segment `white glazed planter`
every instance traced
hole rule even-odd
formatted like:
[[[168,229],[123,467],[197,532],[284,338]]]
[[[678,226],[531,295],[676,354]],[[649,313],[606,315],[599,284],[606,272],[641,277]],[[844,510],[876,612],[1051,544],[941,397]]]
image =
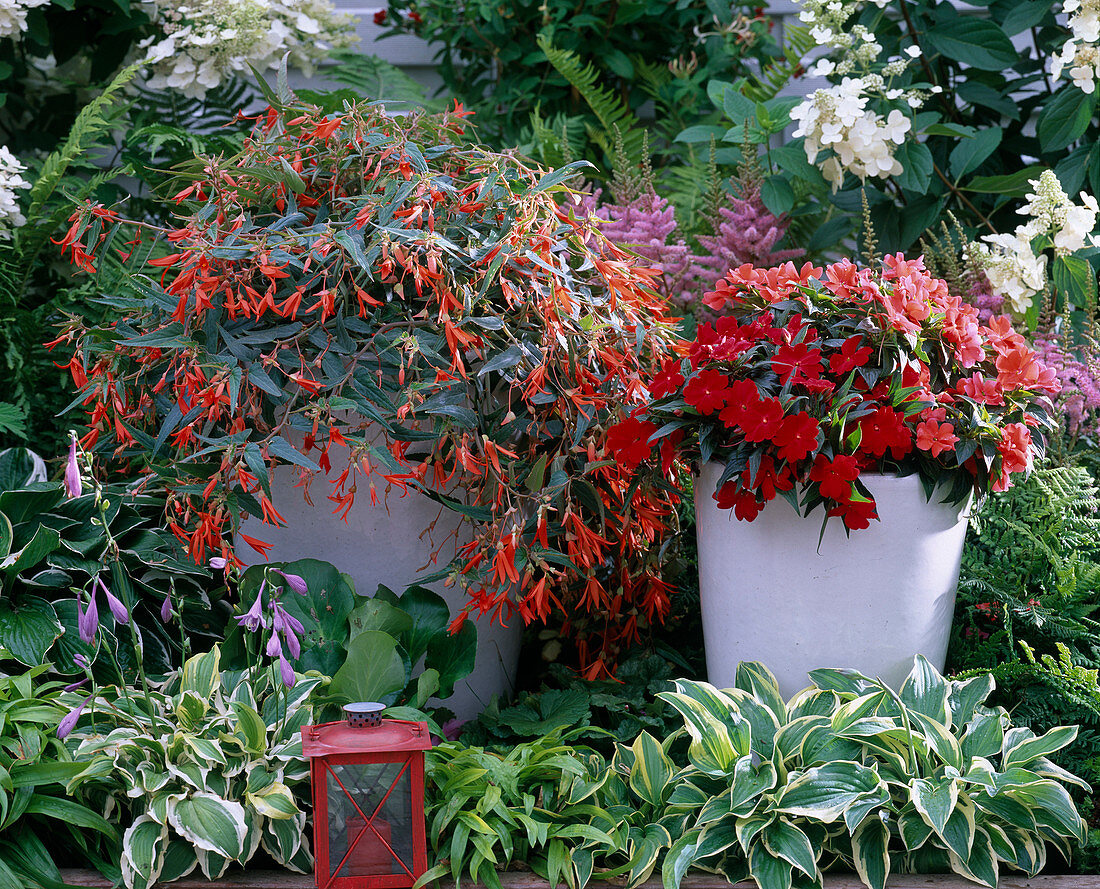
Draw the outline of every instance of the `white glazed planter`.
[[[333,504],[326,497],[333,487],[327,482],[344,470],[338,447],[329,451],[334,470],[327,477],[317,472],[310,487],[314,506],[307,503],[300,488],[294,487],[299,471],[286,466],[276,469],[272,483],[272,501],[287,523],[280,529],[252,517],[241,524],[240,532],[272,544],[267,560],[280,562],[308,558],[326,561],[351,577],[359,594],[371,597],[381,583],[400,595],[407,587],[438,571],[472,535],[469,523],[460,528],[460,517],[422,494],[409,490],[403,497],[399,489],[380,487],[377,505],[372,505],[366,491],[361,491],[345,520],[331,512]],[[485,618],[476,621],[477,647],[474,671],[456,685],[452,696],[442,703],[462,721],[476,717],[496,694],[506,698],[513,693],[523,625],[514,615],[506,627]],[[444,598],[455,616],[466,602],[466,593],[456,586],[423,584]],[[265,559],[238,537],[235,553],[248,565],[264,563]],[[430,556],[442,544],[437,564],[429,564]]]
[[[739,661],[760,660],[774,672],[786,697],[809,685],[808,671],[820,667],[853,668],[898,689],[919,652],[940,670],[944,666],[969,509],[926,500],[919,476],[863,475],[862,479],[876,499],[880,520],[846,537],[840,519],[830,520],[819,550],[821,510],[804,519],[785,502],[774,500],[751,522],[738,521],[731,510],[719,509],[712,496],[723,468],[718,462],[705,465],[695,487],[702,615],[709,680],[718,687],[732,687]]]

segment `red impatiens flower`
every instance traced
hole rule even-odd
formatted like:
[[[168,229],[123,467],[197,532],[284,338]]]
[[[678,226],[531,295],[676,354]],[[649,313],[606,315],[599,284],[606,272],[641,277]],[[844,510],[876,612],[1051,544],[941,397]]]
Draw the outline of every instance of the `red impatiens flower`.
[[[713,497],[720,509],[733,509],[736,519],[751,522],[757,517],[764,506],[752,492],[743,490],[735,481],[728,481]]]
[[[830,370],[833,374],[838,376],[846,374],[855,368],[865,365],[873,353],[873,347],[860,345],[864,340],[862,335],[856,334],[846,339],[842,345],[840,351],[830,356],[828,360]]]
[[[951,450],[959,440],[958,436],[953,434],[954,426],[950,423],[942,423],[933,418],[917,424],[915,446],[921,450],[928,451],[933,458],[937,457],[945,451]]]
[[[1031,447],[1032,441],[1030,431],[1023,423],[1010,423],[1004,427],[1001,440],[996,448],[1002,457],[1004,471],[1010,474],[1024,471],[1028,469],[1031,463]]]
[[[727,406],[719,413],[719,418],[728,428],[732,429],[743,426],[745,415],[760,403],[759,392],[756,385],[748,380],[736,380],[729,388],[727,392]],[[780,405],[779,411],[781,417],[782,409]]]
[[[812,348],[804,342],[792,345],[783,344],[779,347],[771,361],[772,368],[778,375],[783,385],[789,382],[794,378],[795,383],[810,379],[816,379],[820,376],[822,369],[821,353],[819,349]]]
[[[831,517],[840,516],[845,526],[850,530],[861,530],[869,527],[870,521],[878,518],[877,505],[873,500],[861,500],[853,499],[832,509],[827,513]]]
[[[781,402],[777,398],[767,397],[746,409],[740,421],[746,442],[763,442],[773,437],[778,431],[784,419],[784,414]]]
[[[754,477],[749,467],[742,472],[742,482],[744,487],[749,490],[755,490],[756,496],[766,502],[773,500],[778,492],[792,490],[795,480],[789,465],[785,465],[781,470],[777,470],[775,459],[769,455],[765,455],[761,460]]]
[[[655,376],[650,386],[650,393],[653,398],[661,398],[676,392],[683,383],[684,378],[680,370],[680,359],[674,358],[664,362],[659,373]]]
[[[778,430],[771,438],[778,448],[777,455],[781,460],[797,461],[802,459],[817,448],[820,429],[818,421],[805,411],[800,412],[784,418]]]
[[[387,10],[384,9],[376,11],[373,15],[373,21],[375,25],[379,26],[383,25],[387,17]]]
[[[684,388],[684,398],[687,403],[695,407],[703,414],[709,414],[719,410],[727,404],[730,379],[724,374],[715,370],[706,369],[699,372],[689,380]]]
[[[856,457],[849,455],[838,455],[831,460],[823,454],[818,454],[809,475],[809,479],[819,483],[819,491],[822,496],[842,503],[849,502],[852,494],[852,483],[858,478],[860,471]]]
[[[609,428],[605,445],[624,469],[631,471],[650,456],[652,448],[648,440],[658,428],[654,423],[630,417]]]
[[[905,424],[903,415],[889,407],[882,406],[857,421],[861,431],[860,451],[876,456],[884,456],[888,450],[895,459],[899,459],[911,450],[912,442],[910,429]]]

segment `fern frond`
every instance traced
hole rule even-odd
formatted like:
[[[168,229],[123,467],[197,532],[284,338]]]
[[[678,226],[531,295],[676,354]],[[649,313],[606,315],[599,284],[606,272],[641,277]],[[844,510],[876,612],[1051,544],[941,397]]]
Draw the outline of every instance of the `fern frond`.
[[[36,218],[42,207],[51,196],[70,165],[87,150],[91,143],[110,128],[111,124],[105,114],[114,105],[119,93],[134,78],[141,67],[141,63],[136,63],[120,71],[102,93],[80,111],[64,143],[46,159],[39,174],[30,191],[30,207],[27,215],[29,220]]]
[[[573,52],[556,48],[543,34],[538,36],[538,45],[555,69],[562,75],[584,100],[599,122],[603,131],[592,126],[589,130],[592,139],[610,156],[614,151],[614,132],[617,128],[621,135],[625,155],[630,164],[641,164],[644,157],[644,129],[640,126],[636,116],[616,93],[599,85],[600,72],[590,63],[585,63]]]
[[[784,48],[782,58],[765,66],[759,75],[753,75],[745,88],[745,96],[756,102],[763,102],[775,98],[790,82],[795,76],[809,52],[817,46],[807,27],[793,24],[789,20],[784,26]]]

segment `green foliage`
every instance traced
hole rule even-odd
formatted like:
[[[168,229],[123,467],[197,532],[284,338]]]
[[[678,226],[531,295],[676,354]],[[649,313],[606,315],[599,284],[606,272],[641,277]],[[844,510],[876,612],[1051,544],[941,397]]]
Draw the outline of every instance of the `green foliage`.
[[[181,556],[177,540],[159,524],[162,502],[154,497],[138,494],[119,484],[95,489],[71,499],[60,482],[27,482],[29,463],[16,470],[22,452],[13,449],[0,456],[0,513],[0,644],[16,659],[30,667],[50,660],[62,673],[81,673],[73,659],[78,654],[96,662],[99,675],[117,677],[117,668],[78,638],[75,590],[88,590],[99,575],[127,606],[143,631],[145,664],[152,672],[165,673],[180,659],[185,644],[165,627],[158,616],[162,603],[170,595],[183,615],[185,637],[208,638],[221,629],[214,613],[219,606],[208,597],[209,573]],[[116,632],[109,612],[101,617],[111,636]],[[135,666],[124,662],[124,672]]]
[[[496,868],[521,863],[554,885],[563,882],[572,889],[583,887],[598,869],[600,879],[623,875],[631,887],[643,882],[654,869],[660,854],[683,824],[680,816],[661,813],[672,787],[673,765],[662,745],[643,732],[630,748],[620,744],[610,762],[588,748],[567,746],[566,740],[574,735],[556,730],[534,740],[514,745],[506,754],[449,742],[434,748],[427,755],[427,828],[429,844],[438,863],[424,874],[418,885],[450,876],[457,884],[465,877],[493,889],[501,887]]]
[[[750,875],[761,888],[822,885],[822,867],[831,864],[854,869],[865,886],[883,889],[891,873],[952,870],[972,882],[996,887],[1001,864],[1034,875],[1044,867],[1049,842],[1068,859],[1073,848],[1085,838],[1085,825],[1064,785],[1082,783],[1048,758],[1073,741],[1078,729],[1058,727],[1038,737],[1028,728],[1012,727],[1004,709],[984,706],[994,684],[988,674],[963,682],[945,680],[920,655],[899,694],[852,671],[824,669],[811,673],[815,685],[784,704],[773,676],[760,664],[742,663],[734,688],[722,692],[707,684],[680,680],[676,692],[661,695],[680,713],[690,738],[689,765],[676,775],[668,807],[687,814],[687,828],[667,852],[662,869],[666,888],[674,889],[692,864],[714,869],[734,882]]]
[[[1023,641],[1042,654],[1055,654],[1055,643],[1065,643],[1075,661],[1093,667],[1100,666],[1100,622],[1100,503],[1097,499],[1097,487],[1087,470],[1077,467],[1042,466],[1010,490],[982,502],[972,518],[960,574],[950,663],[954,669],[990,668],[999,663],[1020,658],[1017,643]]]
[[[315,673],[296,676],[294,686],[287,690],[270,672],[222,671],[220,649],[193,656],[159,688],[143,696],[122,687],[99,689],[88,703],[84,720],[72,737],[77,741],[74,757],[80,769],[68,782],[69,792],[79,790],[100,803],[124,832],[121,845],[121,876],[126,889],[146,889],[158,881],[171,882],[199,868],[208,879],[220,877],[232,862],[245,863],[261,848],[279,865],[302,873],[309,870],[313,860],[305,836],[307,815],[296,802],[308,784],[309,768],[302,756],[300,728],[312,719],[311,694],[327,680]]]
[[[45,668],[39,667],[24,674],[0,676],[0,809],[0,885],[7,889],[38,889],[62,884],[57,861],[68,867],[72,858],[53,853],[67,847],[97,861],[95,836],[117,843],[119,835],[115,828],[80,798],[68,794],[64,785],[83,768],[73,760],[64,743],[57,738],[57,731],[68,711],[60,702],[60,683],[42,683],[38,681]]]
[[[241,575],[238,588],[241,613],[254,603],[262,584],[280,584],[279,571],[302,578],[307,586],[304,595],[286,591],[278,598],[283,609],[303,625],[300,657],[288,659],[301,672],[316,671],[333,679],[324,702],[332,706],[360,700],[425,710],[431,700],[445,700],[453,693],[454,685],[472,672],[478,635],[473,621],[466,621],[454,635],[448,631],[451,618],[448,605],[437,593],[419,586],[410,587],[400,596],[381,584],[372,598],[357,594],[352,579],[328,563],[310,558],[288,563],[267,563],[249,568]],[[265,641],[243,631],[234,618],[226,624],[224,650],[227,666],[240,669],[257,659]],[[451,717],[450,712],[431,708],[429,712],[439,723]]]
[[[644,730],[663,737],[674,728],[675,715],[655,695],[670,688],[676,667],[663,654],[669,653],[665,648],[656,652],[640,651],[621,660],[614,680],[585,680],[559,663],[551,667],[548,681],[540,691],[519,695],[511,706],[503,707],[494,699],[477,720],[464,726],[462,740],[470,744],[505,746],[555,731],[569,732],[570,736],[608,755],[614,750],[616,742],[629,744]]]
[[[611,130],[607,120],[618,117],[625,138],[630,120],[652,99],[655,103],[653,122],[667,121],[673,133],[690,124],[706,106],[705,88],[708,77],[736,77],[775,52],[766,21],[750,4],[699,3],[688,0],[587,0],[579,5],[568,0],[523,0],[505,5],[483,2],[457,7],[448,0],[394,0],[386,14],[391,34],[414,32],[439,48],[438,68],[448,92],[476,111],[480,136],[498,148],[526,143],[534,134],[539,140],[567,129],[576,152],[566,160],[584,158],[602,165],[610,159]]]
[[[8,146],[17,156],[52,152],[70,130],[80,113],[88,92],[105,86],[132,57],[135,44],[146,35],[150,20],[147,7],[138,0],[60,0],[26,10],[26,29],[12,38],[0,39],[0,143]]]

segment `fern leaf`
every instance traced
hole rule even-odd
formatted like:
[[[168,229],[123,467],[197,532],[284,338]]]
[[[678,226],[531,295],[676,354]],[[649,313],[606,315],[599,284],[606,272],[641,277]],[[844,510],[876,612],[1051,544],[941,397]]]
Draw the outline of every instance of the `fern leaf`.
[[[610,156],[614,150],[614,133],[616,128],[621,135],[624,153],[629,163],[639,165],[645,160],[644,141],[644,132],[634,114],[620,97],[611,90],[598,86],[599,72],[591,63],[584,63],[575,53],[554,47],[544,35],[539,35],[538,44],[554,68],[562,75],[584,100],[599,122],[603,132],[594,127],[590,128],[590,134],[595,142]]]

